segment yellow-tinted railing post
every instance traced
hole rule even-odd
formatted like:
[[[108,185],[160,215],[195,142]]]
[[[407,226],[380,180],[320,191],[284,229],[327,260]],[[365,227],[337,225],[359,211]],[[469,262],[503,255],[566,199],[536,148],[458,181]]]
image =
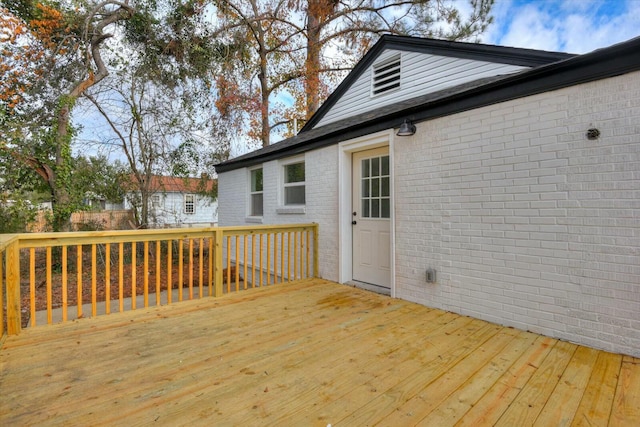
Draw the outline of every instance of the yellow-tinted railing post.
[[[318,239],[319,235],[319,228],[318,224],[314,224],[313,227],[313,277],[318,279],[319,275],[319,264],[318,260],[319,258],[318,253],[319,255],[318,249],[319,243]]]
[[[5,252],[6,264],[6,278],[7,318],[7,331],[8,335],[15,335],[19,334],[21,330],[20,287],[19,245],[17,240],[8,245]]]
[[[214,264],[214,296],[217,297],[222,296],[223,292],[223,247],[222,245],[224,236],[222,228],[216,228],[214,232],[215,259]]]

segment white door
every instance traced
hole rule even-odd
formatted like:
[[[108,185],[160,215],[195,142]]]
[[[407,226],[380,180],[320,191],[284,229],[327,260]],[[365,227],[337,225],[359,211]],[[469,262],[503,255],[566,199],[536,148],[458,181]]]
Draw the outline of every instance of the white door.
[[[388,147],[353,153],[352,226],[353,240],[353,280],[389,289],[391,285],[391,231],[390,217],[391,211],[389,154]]]

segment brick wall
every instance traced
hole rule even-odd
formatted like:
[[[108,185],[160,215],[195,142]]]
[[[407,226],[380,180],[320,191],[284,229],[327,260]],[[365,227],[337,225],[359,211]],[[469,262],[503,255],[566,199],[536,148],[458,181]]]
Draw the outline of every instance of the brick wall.
[[[640,356],[640,83],[640,72],[504,103],[418,124],[415,137],[397,139],[395,146],[396,290],[398,297],[487,320],[612,351]],[[425,270],[430,267],[438,269],[438,282],[434,284],[425,283]],[[591,127],[599,128],[602,137],[589,141],[584,134]]]

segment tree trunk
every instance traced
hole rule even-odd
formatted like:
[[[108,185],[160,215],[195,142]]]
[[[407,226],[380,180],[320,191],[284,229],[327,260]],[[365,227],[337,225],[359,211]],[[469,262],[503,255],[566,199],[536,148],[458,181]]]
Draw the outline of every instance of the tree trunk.
[[[320,69],[320,56],[321,46],[320,42],[321,28],[321,18],[323,14],[323,8],[330,7],[325,0],[309,0],[308,4],[307,25],[307,53],[305,63],[305,73],[306,117],[307,121],[319,107]]]

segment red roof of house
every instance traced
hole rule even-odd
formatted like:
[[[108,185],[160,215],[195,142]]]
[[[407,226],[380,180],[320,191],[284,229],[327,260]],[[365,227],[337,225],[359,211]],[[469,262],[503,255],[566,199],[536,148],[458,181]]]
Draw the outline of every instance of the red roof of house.
[[[213,179],[193,177],[186,178],[170,176],[163,176],[153,175],[151,178],[150,190],[155,191],[160,191],[168,193],[195,193],[203,190],[209,193],[217,184],[217,180]],[[132,181],[136,180],[135,176],[131,176]]]

